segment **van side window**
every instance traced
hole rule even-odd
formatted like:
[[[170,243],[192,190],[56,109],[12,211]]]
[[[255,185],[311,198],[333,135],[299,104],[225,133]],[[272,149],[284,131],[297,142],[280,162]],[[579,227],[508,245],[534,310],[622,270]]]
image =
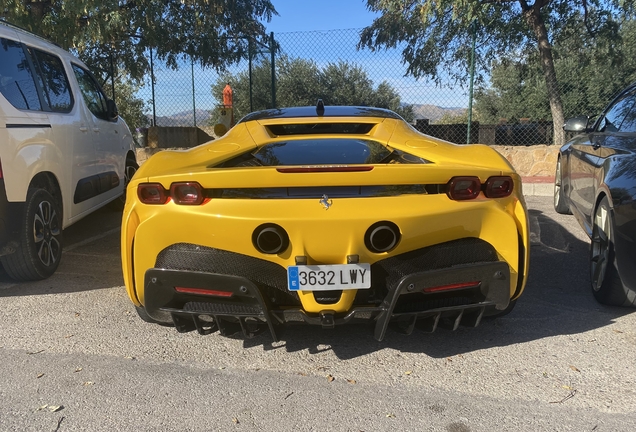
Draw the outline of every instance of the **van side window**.
[[[15,108],[23,110],[41,110],[41,105],[33,75],[24,51],[20,43],[6,39],[0,38],[0,73],[0,92]]]
[[[108,120],[108,115],[107,100],[100,87],[90,73],[86,70],[77,65],[73,64],[72,67],[76,77],[80,90],[89,109],[97,118],[104,120]]]
[[[29,48],[35,58],[36,68],[39,69],[39,75],[41,75],[41,83],[44,89],[44,95],[51,111],[67,113],[71,111],[73,102],[70,90],[70,86],[61,60],[57,57],[39,50]]]

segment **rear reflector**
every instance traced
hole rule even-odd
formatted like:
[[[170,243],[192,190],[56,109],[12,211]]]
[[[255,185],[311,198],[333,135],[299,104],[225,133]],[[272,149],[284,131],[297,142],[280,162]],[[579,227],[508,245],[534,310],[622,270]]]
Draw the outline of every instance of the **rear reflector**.
[[[451,200],[468,200],[475,199],[481,191],[481,183],[478,177],[467,177],[454,177],[447,183],[447,194]]]
[[[367,172],[373,170],[373,166],[316,166],[314,167],[299,167],[281,168],[277,168],[277,171],[281,173],[309,173],[332,172]]]
[[[137,194],[140,201],[145,204],[164,204],[168,201],[169,196],[164,188],[161,184],[157,183],[145,183],[138,186]]]
[[[230,297],[234,294],[232,292],[224,291],[213,290],[200,288],[176,287],[175,286],[175,291],[186,294],[192,294],[212,296],[223,297]]]
[[[469,282],[453,284],[443,286],[433,287],[423,289],[423,292],[428,293],[440,292],[445,291],[457,290],[461,289],[478,287],[481,282],[477,281],[472,281],[474,282]]]

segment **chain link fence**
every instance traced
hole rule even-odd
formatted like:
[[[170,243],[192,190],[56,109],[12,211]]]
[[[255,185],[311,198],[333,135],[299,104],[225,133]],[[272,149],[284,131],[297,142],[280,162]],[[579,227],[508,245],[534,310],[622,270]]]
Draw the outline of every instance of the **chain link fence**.
[[[321,97],[327,105],[375,105],[395,110],[422,132],[456,143],[477,142],[486,144],[515,145],[551,144],[553,134],[547,95],[541,95],[541,82],[537,82],[533,97],[538,98],[544,97],[539,114],[525,114],[523,106],[518,110],[515,118],[501,118],[493,111],[491,99],[494,93],[483,82],[475,91],[472,122],[468,125],[469,80],[457,82],[448,75],[441,74],[435,81],[404,76],[408,67],[402,63],[401,54],[404,46],[374,51],[358,48],[360,29],[271,34],[270,46],[252,45],[252,57],[233,65],[221,72],[205,68],[185,58],[175,71],[155,58],[153,62],[154,82],[150,77],[137,95],[146,102],[145,114],[151,126],[196,126],[214,137],[214,126],[219,123],[223,108],[222,88],[229,82],[234,90],[234,121],[251,111],[268,108],[314,104]],[[566,115],[587,114],[591,107],[565,99]],[[273,39],[275,48],[273,57],[271,48]],[[272,83],[272,67],[276,77]],[[470,67],[466,64],[466,77]],[[479,114],[488,111],[489,116]]]

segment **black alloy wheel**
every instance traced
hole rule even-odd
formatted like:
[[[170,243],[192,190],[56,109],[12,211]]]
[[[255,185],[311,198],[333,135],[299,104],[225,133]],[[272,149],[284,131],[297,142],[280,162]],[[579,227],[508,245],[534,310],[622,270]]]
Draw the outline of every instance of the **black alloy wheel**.
[[[26,281],[46,279],[52,275],[58,267],[62,256],[62,212],[59,204],[46,189],[29,189],[27,196],[25,215],[19,235],[19,244],[17,250],[12,254],[1,257],[2,264],[7,274],[13,279],[19,281]]]
[[[607,197],[603,197],[596,209],[594,214],[590,252],[590,275],[593,294],[599,303],[618,306],[636,306],[636,293],[627,289],[622,282],[616,264],[616,258],[614,244],[614,223],[613,214]]]

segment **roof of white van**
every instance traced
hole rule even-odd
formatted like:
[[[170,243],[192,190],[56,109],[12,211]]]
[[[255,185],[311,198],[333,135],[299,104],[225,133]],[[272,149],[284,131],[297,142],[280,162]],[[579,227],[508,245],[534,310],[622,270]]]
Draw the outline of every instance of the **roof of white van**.
[[[78,61],[80,61],[72,54],[58,45],[42,37],[16,26],[1,20],[0,21],[0,37],[4,37],[10,39],[17,40],[28,45],[36,47],[44,48],[61,56],[69,56]]]

